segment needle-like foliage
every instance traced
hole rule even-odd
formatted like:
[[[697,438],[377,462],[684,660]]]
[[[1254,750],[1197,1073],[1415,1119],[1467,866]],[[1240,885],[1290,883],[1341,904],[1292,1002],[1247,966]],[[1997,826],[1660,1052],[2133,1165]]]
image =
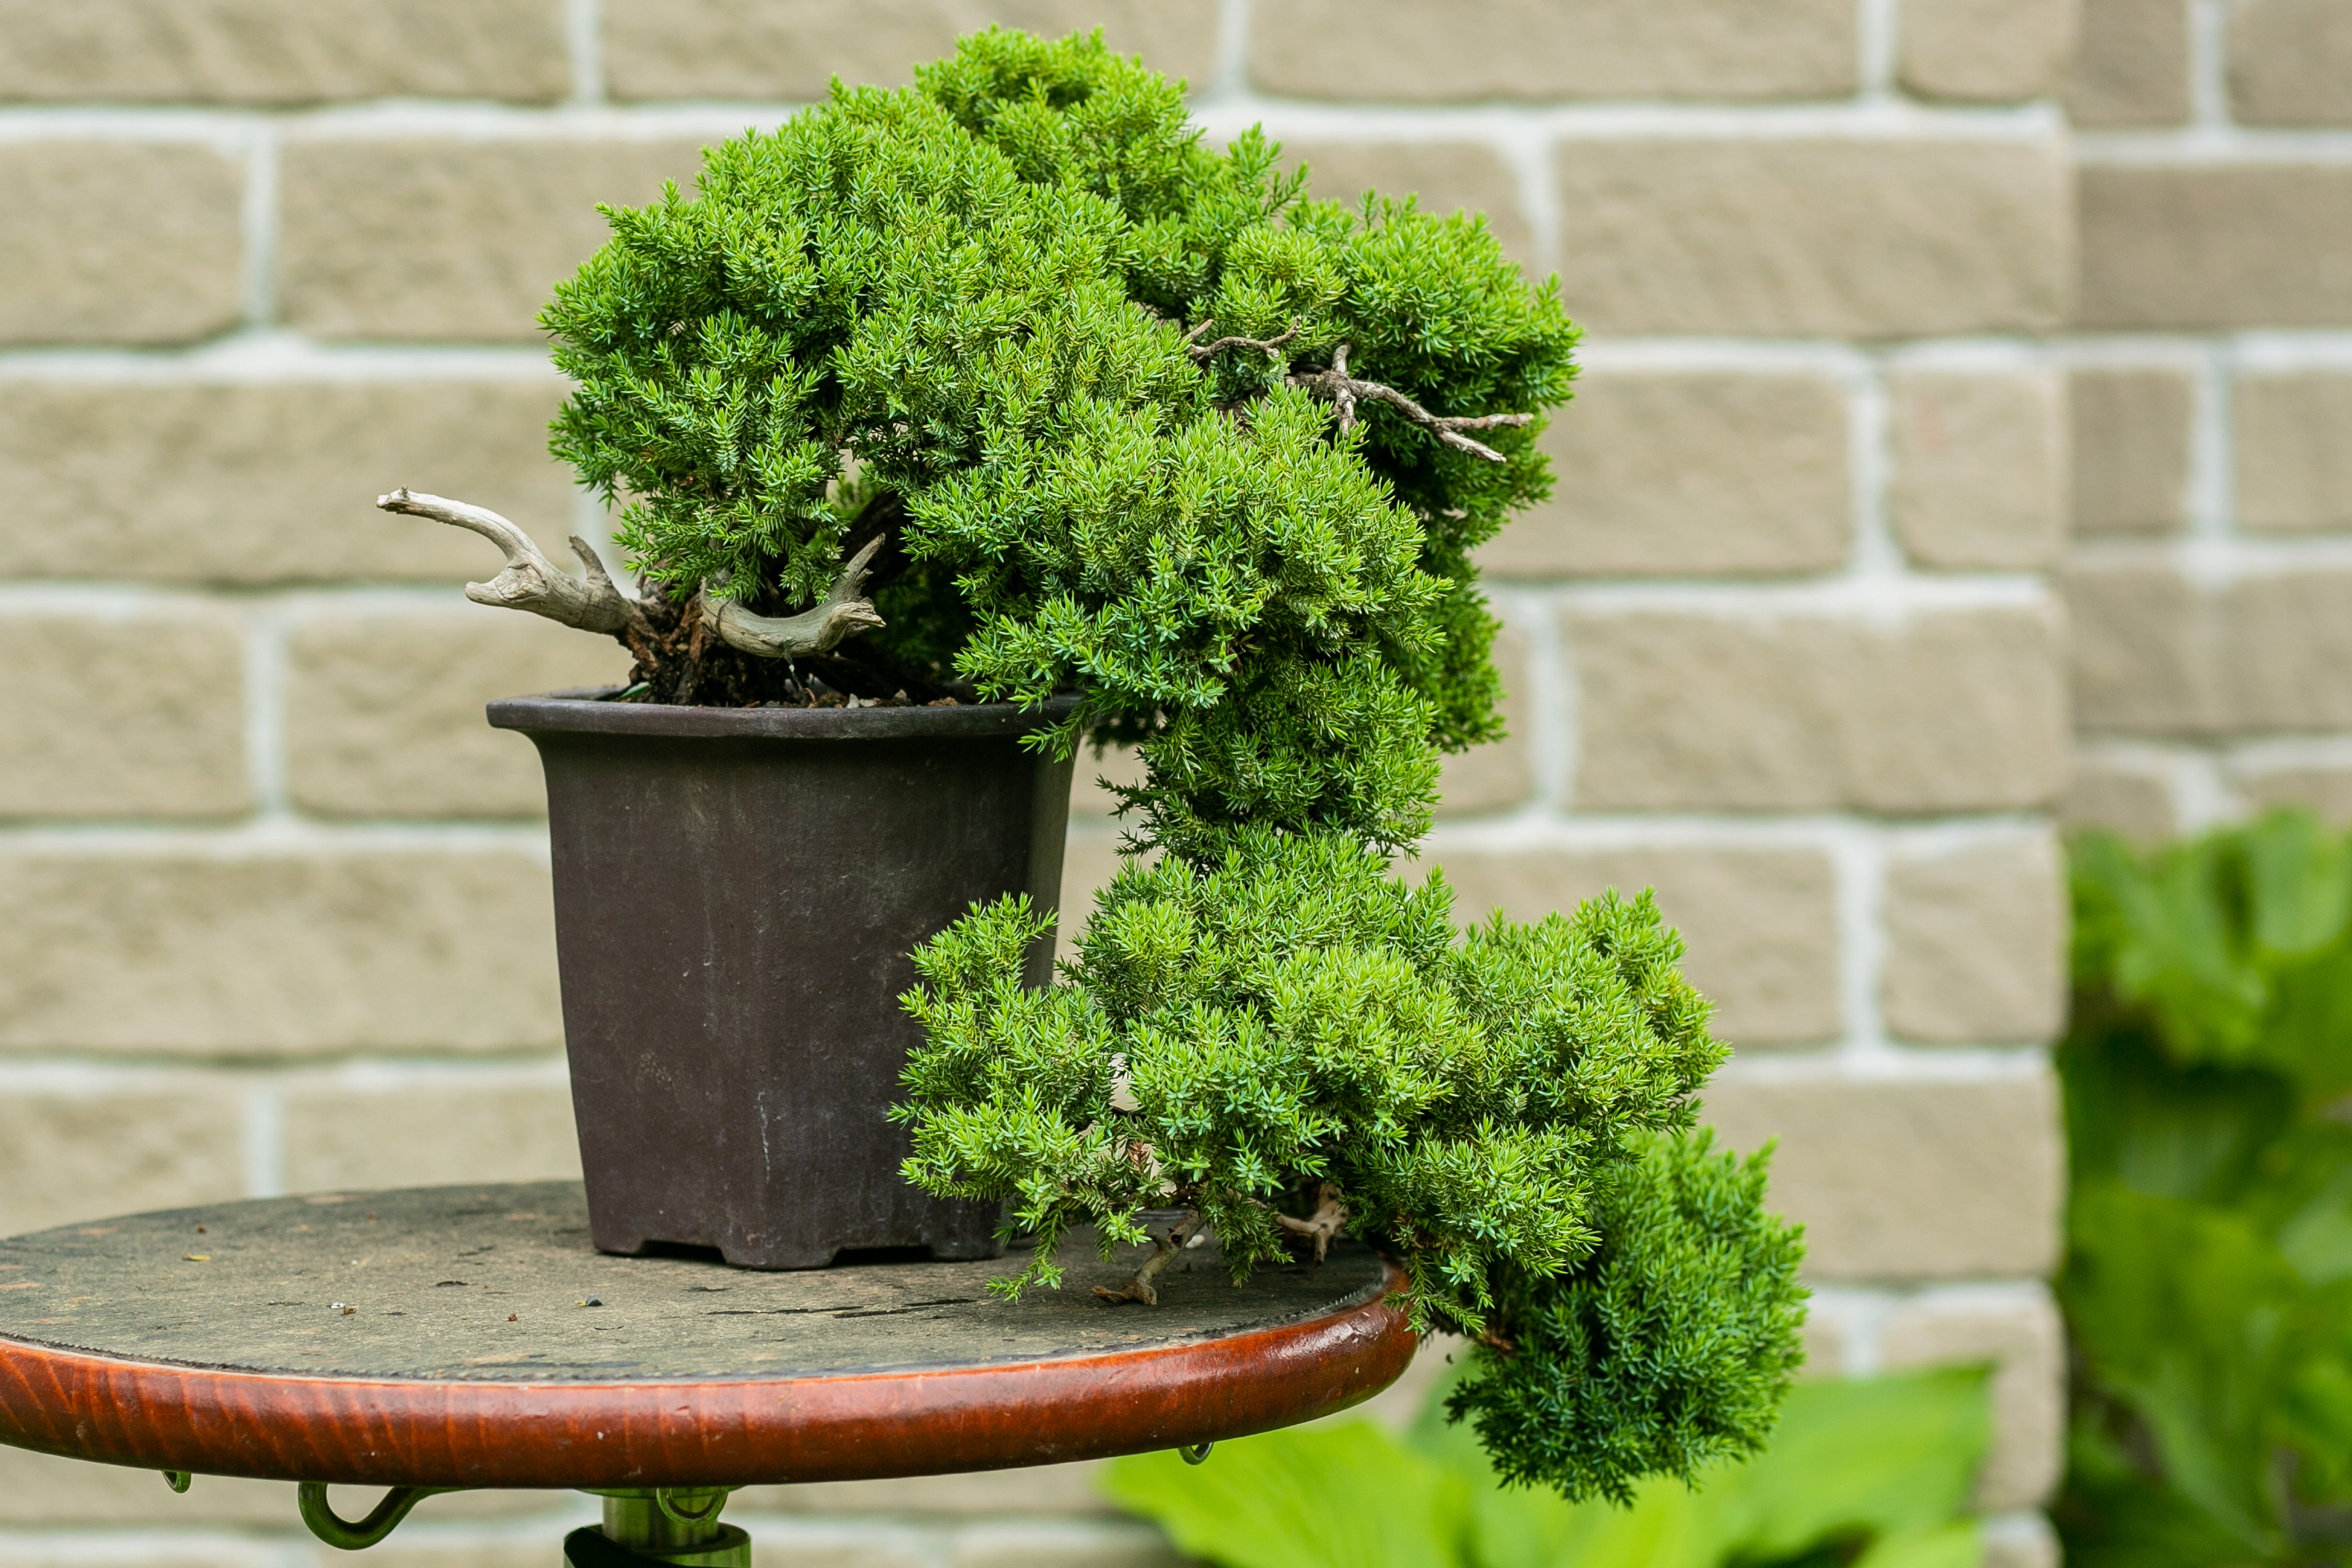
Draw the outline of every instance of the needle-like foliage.
[[[826,678],[938,682],[987,700],[1079,700],[1045,742],[1137,742],[1146,774],[1127,797],[1133,858],[1103,895],[1058,985],[1024,990],[1022,954],[1051,922],[1018,899],[976,910],[915,953],[922,984],[905,999],[927,1033],[906,1071],[910,1179],[938,1194],[997,1198],[1039,1248],[1012,1289],[1053,1282],[1052,1245],[1073,1224],[1170,1252],[1145,1214],[1177,1206],[1210,1222],[1240,1270],[1346,1228],[1403,1259],[1416,1322],[1479,1337],[1487,1370],[1462,1394],[1507,1474],[1619,1497],[1642,1471],[1677,1471],[1759,1441],[1794,1358],[1794,1238],[1761,1214],[1759,1168],[1728,1166],[1694,1137],[1694,1094],[1723,1056],[1653,904],[1607,896],[1569,916],[1458,930],[1442,874],[1411,887],[1389,865],[1429,828],[1440,753],[1498,735],[1493,632],[1469,552],[1550,485],[1538,433],[1570,390],[1575,334],[1551,282],[1530,287],[1478,218],[1431,216],[1408,202],[1313,203],[1255,131],[1214,150],[1184,120],[1181,89],[1084,37],[1054,43],[992,29],[896,92],[860,89],[710,151],[698,192],[611,214],[614,236],[546,310],[559,363],[575,383],[554,447],[624,511],[620,534],[640,575],[676,603],[700,593],[764,613],[821,599],[851,550],[881,534],[872,602],[883,619]]]

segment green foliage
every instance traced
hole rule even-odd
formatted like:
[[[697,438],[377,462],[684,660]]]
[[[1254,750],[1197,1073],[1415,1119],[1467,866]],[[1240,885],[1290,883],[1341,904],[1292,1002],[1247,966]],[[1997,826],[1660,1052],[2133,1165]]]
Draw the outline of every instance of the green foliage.
[[[1130,863],[1104,894],[1061,985],[1037,994],[1017,984],[1017,957],[1045,923],[1016,901],[977,912],[917,952],[925,984],[907,999],[928,1036],[907,1071],[914,1181],[941,1194],[1013,1197],[1014,1224],[1038,1239],[1024,1281],[1056,1282],[1049,1255],[1069,1225],[1091,1221],[1108,1242],[1143,1240],[1138,1212],[1175,1195],[1208,1215],[1237,1271],[1281,1254],[1277,1208],[1303,1211],[1302,1186],[1329,1181],[1343,1192],[1356,1230],[1390,1245],[1407,1264],[1415,1323],[1495,1341],[1457,1397],[1513,1478],[1622,1498],[1643,1472],[1681,1473],[1760,1442],[1794,1366],[1801,1304],[1795,1234],[1762,1213],[1762,1159],[1739,1163],[1693,1133],[1690,1095],[1725,1054],[1706,1030],[1706,1006],[1675,969],[1682,949],[1646,894],[1629,903],[1613,895],[1524,927],[1499,919],[1458,933],[1442,872],[1412,889],[1390,874],[1380,854],[1345,837],[1247,831],[1208,865],[1171,854],[1150,868]]]
[[[1591,1491],[1630,1502],[1632,1477],[1656,1472],[1688,1477],[1708,1460],[1752,1451],[1769,1433],[1793,1368],[1804,1293],[1794,1283],[1801,1250],[1795,1235],[1763,1214],[1764,1161],[1717,1155],[1706,1134],[1661,1141],[1642,1163],[1619,1169],[1605,1188],[1596,1228],[1605,1239],[1592,1258],[1556,1278],[1519,1273],[1500,1315],[1514,1324],[1519,1354],[1485,1358],[1453,1395],[1452,1410],[1473,1417],[1501,1473],[1515,1481],[1554,1481],[1572,1495]]]
[[[1255,130],[1213,151],[1186,121],[1181,89],[1084,37],[1051,42],[992,28],[897,91],[837,88],[824,105],[709,151],[697,192],[610,214],[614,234],[542,316],[574,388],[553,447],[623,512],[632,565],[678,601],[700,592],[772,614],[818,598],[853,545],[887,535],[874,598],[888,625],[856,643],[891,670],[953,671],[987,700],[1078,699],[1045,742],[1139,742],[1145,782],[1127,793],[1133,859],[1105,895],[1060,985],[1024,991],[1022,956],[1045,922],[1019,900],[979,910],[921,948],[909,1006],[927,1032],[906,1073],[910,1178],[936,1193],[1009,1200],[1009,1223],[1041,1243],[1022,1283],[1053,1283],[1052,1242],[1081,1221],[1111,1244],[1143,1240],[1141,1212],[1173,1202],[1205,1214],[1240,1270],[1283,1252],[1282,1225],[1335,1188],[1353,1232],[1402,1256],[1419,1322],[1486,1336],[1494,1365],[1462,1398],[1516,1475],[1618,1496],[1645,1469],[1678,1471],[1759,1441],[1795,1356],[1795,1238],[1760,1211],[1762,1175],[1692,1136],[1692,1096],[1723,1056],[1652,904],[1609,896],[1568,917],[1456,931],[1442,877],[1411,889],[1387,866],[1429,827],[1441,752],[1499,735],[1492,634],[1469,552],[1549,487],[1539,415],[1568,398],[1576,336],[1551,281],[1531,287],[1479,219],[1423,215],[1410,202],[1313,203]],[[1344,419],[1331,379],[1344,366],[1440,417],[1525,416],[1525,425],[1480,430],[1493,462],[1369,395]]]
[[[695,200],[672,188],[650,207],[610,210],[614,237],[556,295],[541,318],[576,388],[557,424],[554,449],[608,499],[630,498],[619,531],[637,570],[656,582],[784,608],[811,603],[830,584],[858,513],[883,497],[903,511],[908,575],[878,598],[891,626],[870,640],[901,667],[954,668],[988,698],[1021,700],[1075,687],[1083,704],[1054,742],[1087,731],[1147,741],[1139,839],[1191,847],[1233,825],[1330,826],[1399,848],[1426,828],[1438,749],[1498,735],[1488,616],[1465,553],[1549,484],[1535,426],[1487,433],[1504,464],[1454,450],[1377,405],[1343,434],[1328,405],[1281,384],[1288,363],[1244,350],[1196,365],[1182,341],[1186,323],[1267,337],[1297,327],[1288,360],[1315,363],[1352,344],[1352,365],[1444,415],[1540,410],[1567,397],[1575,334],[1550,284],[1531,289],[1481,223],[1370,199],[1358,210],[1302,202],[1273,144],[1253,132],[1212,153],[1184,121],[1181,89],[1085,37],[1050,42],[992,29],[899,91],[838,89],[825,105],[710,150]]]
[[[1167,1452],[1118,1460],[1105,1488],[1124,1507],[1161,1522],[1184,1552],[1227,1568],[1796,1568],[1850,1562],[1872,1568],[1973,1568],[1982,1552],[1967,1501],[1990,1435],[1983,1373],[1971,1369],[1863,1380],[1808,1383],[1793,1390],[1770,1447],[1743,1466],[1708,1469],[1693,1487],[1664,1478],[1641,1484],[1624,1508],[1600,1501],[1577,1504],[1504,1482],[1435,1397],[1404,1442],[1365,1422],[1282,1432],[1219,1445],[1208,1463],[1194,1469]]]
[[[2338,1561],[2352,1510],[2352,1130],[2340,1118],[2352,1060],[2352,842],[2300,815],[2281,814],[2142,857],[2107,836],[2086,837],[2074,850],[2076,1018],[2062,1050],[2074,1182],[2061,1295],[2079,1355],[2070,1475],[2058,1513],[2072,1563],[2100,1567]]]

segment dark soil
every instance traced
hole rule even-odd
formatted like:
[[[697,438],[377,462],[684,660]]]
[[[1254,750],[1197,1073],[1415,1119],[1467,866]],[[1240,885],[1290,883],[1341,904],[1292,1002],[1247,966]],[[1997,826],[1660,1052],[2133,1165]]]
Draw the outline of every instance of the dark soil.
[[[651,635],[630,629],[616,635],[635,658],[626,700],[677,705],[736,707],[764,706],[842,707],[854,699],[887,705],[938,705],[980,701],[971,685],[948,671],[918,669],[854,638],[829,653],[792,660],[761,658],[733,648],[705,629],[691,603],[648,595],[639,601]]]

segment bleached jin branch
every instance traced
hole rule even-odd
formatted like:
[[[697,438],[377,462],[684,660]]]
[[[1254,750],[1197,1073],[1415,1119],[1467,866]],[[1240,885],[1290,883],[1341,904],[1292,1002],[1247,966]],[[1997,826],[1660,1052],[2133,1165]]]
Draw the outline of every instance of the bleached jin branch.
[[[468,583],[465,592],[476,603],[528,611],[580,629],[616,635],[648,630],[643,606],[618,587],[590,544],[575,534],[569,541],[586,575],[577,579],[547,559],[525,531],[511,521],[484,508],[402,488],[378,498],[377,505],[384,510],[426,518],[478,532],[500,546],[508,564],[488,583]],[[846,564],[825,597],[807,610],[788,617],[760,616],[732,601],[699,595],[698,614],[705,627],[730,647],[760,658],[778,660],[827,652],[847,637],[886,624],[861,593],[867,568],[883,541],[878,533]]]

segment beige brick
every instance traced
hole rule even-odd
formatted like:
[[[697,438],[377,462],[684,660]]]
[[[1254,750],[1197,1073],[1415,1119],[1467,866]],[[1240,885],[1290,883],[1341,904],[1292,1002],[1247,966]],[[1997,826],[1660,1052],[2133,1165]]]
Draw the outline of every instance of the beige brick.
[[[0,342],[172,343],[205,337],[235,325],[241,316],[239,210],[244,176],[238,164],[210,148],[186,145],[40,141],[0,145],[0,209],[10,216],[0,230]]]
[[[597,203],[642,205],[659,198],[666,177],[688,189],[699,168],[698,142],[526,141],[469,142],[405,139],[377,142],[299,141],[285,147],[280,174],[283,212],[279,259],[284,315],[297,328],[330,338],[541,340],[534,322],[551,289],[604,241],[609,232]]]
[[[1557,144],[1565,300],[1590,329],[1614,333],[1710,332],[1869,337],[2048,328],[2062,321],[2069,306],[2073,268],[2070,166],[2057,141],[1604,139]]]
[[[447,96],[546,100],[561,97],[570,84],[559,0],[402,0],[397,4],[320,4],[315,0],[0,0],[0,34],[10,45],[0,56],[0,100],[288,103],[380,96]]]
[[[2063,98],[2075,126],[2085,129],[2185,124],[2190,115],[2189,15],[2189,0],[2081,0],[2079,37]]]
[[[2181,820],[2171,787],[2160,772],[2078,754],[2066,794],[2061,800],[2058,815],[2061,824],[2069,830],[2097,828],[2115,832],[2138,842],[2151,844],[2168,839],[2180,831]]]
[[[1779,1139],[1770,1193],[1790,1219],[1805,1224],[1808,1273],[1823,1280],[2040,1277],[2050,1271],[2058,1258],[2064,1163],[2054,1080],[2039,1071],[2034,1076],[1971,1081],[1718,1080],[1707,1089],[1703,1115],[1734,1148],[1748,1151]]]
[[[2352,572],[2304,570],[2284,574],[2242,579],[2222,594],[2220,608],[2219,656],[2221,664],[2223,715],[2230,727],[2242,732],[2352,730]]]
[[[2073,695],[2077,725],[2087,732],[2189,736],[2211,730],[2219,709],[2213,605],[2169,563],[2137,561],[2077,560],[2060,577],[2069,612]]]
[[[2336,372],[2241,376],[2234,394],[2236,512],[2240,527],[2266,533],[2352,530],[2352,376]]]
[[[2035,807],[2063,788],[2067,726],[2058,617],[2044,606],[1915,611],[1896,622],[1806,613],[1719,616],[1657,610],[1572,613],[1567,627],[1582,728],[1574,798],[1580,809],[1858,809],[1905,812]]]
[[[17,1089],[0,1098],[0,1236],[130,1213],[230,1200],[241,1194],[243,1119],[240,1098],[232,1086],[215,1080],[182,1079],[170,1084],[103,1093],[67,1094]],[[12,955],[31,956],[11,944]]]
[[[217,858],[195,853],[141,856],[16,849],[0,858],[0,1050],[255,1053],[541,1049],[562,1041],[548,875],[536,858],[515,849],[481,847]]]
[[[2032,370],[1985,374],[1913,372],[1895,375],[1890,384],[1894,469],[1887,502],[1892,522],[1908,554],[1921,565],[1952,569],[2040,569],[2053,563],[2063,542],[2070,510],[2071,462],[2064,383],[2054,371]]]
[[[1218,16],[1214,0],[606,0],[604,49],[610,90],[624,99],[694,98],[821,100],[836,75],[851,85],[905,86],[917,65],[950,55],[958,37],[993,23],[1054,37],[1100,26],[1108,46],[1123,54],[1140,54],[1151,68],[1203,86],[1215,67]]]
[[[2075,0],[1905,0],[1899,21],[1899,74],[1905,86],[1929,98],[1975,101],[2016,101],[2047,96],[2055,89],[2071,59],[2076,44],[2078,15]]]
[[[2074,529],[2081,535],[2177,533],[2187,526],[2194,388],[2188,374],[2172,369],[2078,369],[2070,379]]]
[[[2082,322],[2089,327],[2120,329],[2203,329],[2352,325],[2352,269],[2340,259],[2352,249],[2352,165],[2224,163],[2179,166],[2086,165],[2081,174]]]
[[[2239,761],[2229,766],[2228,776],[2234,790],[2254,810],[2291,806],[2305,810],[2329,823],[2338,825],[2352,824],[2352,763],[2312,762]]]
[[[1657,0],[1636,5],[1604,0],[1459,0],[1440,14],[1408,0],[1262,0],[1252,8],[1251,75],[1256,86],[1276,94],[1360,102],[1635,98],[1759,100],[1843,96],[1855,86],[1857,50],[1854,9],[1838,0],[1789,0],[1765,8],[1736,0]]]
[[[1834,570],[1845,561],[1852,542],[1846,398],[1836,382],[1821,375],[1597,371],[1580,375],[1574,402],[1554,416],[1542,439],[1556,478],[1552,499],[1517,518],[1478,552],[1483,572],[1507,577],[1809,574]]]
[[[2229,10],[2227,30],[2229,89],[2233,117],[2245,123],[2270,125],[2352,125],[2352,12],[2338,0],[2246,0]]]
[[[579,1179],[580,1162],[569,1090],[562,1083],[396,1086],[374,1090],[320,1089],[290,1094],[284,1110],[286,1175],[291,1190],[413,1186],[450,1183]]]
[[[973,1474],[930,1476],[849,1482],[823,1482],[745,1489],[730,1502],[730,1515],[757,1511],[876,1518],[916,1516],[1013,1516],[1117,1517],[1118,1511],[1097,1489],[1105,1463],[1086,1462]]]
[[[949,1560],[953,1568],[1181,1568],[1192,1560],[1182,1557],[1157,1527],[1136,1520],[1115,1522],[1024,1523],[982,1524],[959,1532]]]
[[[1316,199],[1342,201],[1352,207],[1369,189],[1388,196],[1419,195],[1423,210],[1441,214],[1462,211],[1483,215],[1506,252],[1532,274],[1537,265],[1533,238],[1521,207],[1517,176],[1496,152],[1475,144],[1435,142],[1366,143],[1286,141],[1284,150],[1290,162],[1307,163],[1310,173],[1309,195]]]
[[[289,639],[286,735],[289,784],[299,807],[331,816],[493,817],[541,816],[545,798],[537,752],[524,736],[488,727],[483,706],[494,698],[625,682],[631,658],[615,642],[530,616],[460,604],[443,613],[341,616],[303,625]]]
[[[2065,1331],[2055,1304],[2038,1288],[1930,1292],[1900,1305],[1885,1324],[1880,1346],[1883,1362],[1890,1370],[1976,1363],[1991,1364],[1992,1446],[1978,1480],[1975,1507],[1987,1513],[2040,1506],[2049,1499],[2063,1470],[2065,1419]]]
[[[0,761],[0,817],[206,816],[236,813],[251,803],[244,756],[243,660],[238,624],[226,615],[183,611],[132,618],[86,615],[0,617],[0,668],[9,672],[0,689],[0,732],[12,738]]]
[[[11,497],[0,524],[12,574],[42,577],[121,577],[249,584],[323,579],[486,579],[500,566],[497,550],[475,534],[375,510],[375,496],[402,483],[487,504],[530,528],[554,559],[570,560],[562,540],[577,525],[570,474],[547,457],[546,426],[561,401],[557,381],[272,384],[0,384],[0,492]]]
[[[1444,816],[1463,816],[1507,811],[1525,803],[1533,787],[1530,734],[1533,710],[1529,691],[1531,674],[1528,641],[1523,635],[1506,626],[1496,635],[1493,658],[1506,690],[1500,710],[1508,732],[1504,739],[1444,757],[1439,812]]]
[[[1627,896],[1654,888],[1663,917],[1682,933],[1689,950],[1685,972],[1715,1005],[1714,1027],[1721,1037],[1741,1047],[1817,1043],[1838,1037],[1844,1026],[1837,992],[1838,946],[1833,870],[1825,857],[1812,850],[1672,847],[1585,850],[1526,849],[1475,852],[1429,847],[1408,876],[1433,863],[1441,865],[1456,895],[1456,921],[1466,924],[1499,906],[1511,919],[1528,922],[1554,910],[1568,910],[1612,886]]]
[[[2053,836],[2039,829],[1895,853],[1888,866],[1885,909],[1887,945],[1883,979],[1885,1014],[1889,1031],[1899,1039],[1930,1043],[2046,1042],[2063,1027],[2066,994],[2067,893],[2063,858]]]

